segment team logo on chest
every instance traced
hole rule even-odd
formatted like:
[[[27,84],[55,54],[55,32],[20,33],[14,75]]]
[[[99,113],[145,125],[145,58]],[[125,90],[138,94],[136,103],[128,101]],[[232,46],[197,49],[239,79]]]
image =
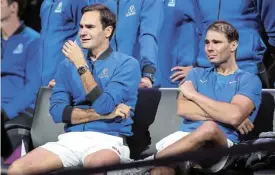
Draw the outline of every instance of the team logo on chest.
[[[200,79],[200,81],[202,84],[207,83],[207,80],[204,80]]]
[[[126,17],[132,16],[136,14],[135,6],[133,5],[132,4],[129,8],[127,14],[126,12]]]
[[[54,12],[57,13],[61,13],[62,11],[62,2],[60,2],[56,8]]]
[[[21,43],[13,50],[13,54],[21,54],[23,51],[23,44]]]
[[[176,3],[176,0],[169,0],[168,5],[168,7],[175,7]]]
[[[104,70],[99,74],[99,78],[101,79],[110,77],[109,76],[108,73],[108,69],[106,68],[102,69]]]

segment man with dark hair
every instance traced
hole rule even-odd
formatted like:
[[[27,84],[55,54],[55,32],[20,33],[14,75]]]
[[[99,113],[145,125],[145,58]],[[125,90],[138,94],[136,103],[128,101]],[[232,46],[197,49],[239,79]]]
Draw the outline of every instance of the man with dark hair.
[[[26,121],[27,124],[31,125],[33,108],[40,82],[40,59],[35,56],[37,45],[39,38],[39,34],[32,29],[24,25],[24,23],[20,21],[19,15],[22,9],[18,0],[1,0],[1,76],[1,115],[2,127],[7,120],[11,120],[21,118]],[[2,140],[1,145],[6,143],[8,142]],[[2,153],[6,151],[2,149]],[[21,139],[18,140],[21,144]]]
[[[181,153],[202,149],[218,147],[230,147],[235,143],[239,143],[237,130],[242,134],[247,133],[253,129],[253,124],[251,123],[256,117],[261,101],[261,82],[257,76],[239,69],[236,63],[236,52],[238,45],[238,40],[239,36],[237,30],[230,24],[219,20],[208,27],[205,42],[205,51],[208,57],[209,61],[213,64],[214,68],[195,68],[189,72],[184,83],[179,88],[179,94],[177,104],[177,114],[184,119],[179,131],[176,132],[166,137],[156,144],[158,152],[154,157],[157,159],[169,156],[177,155]],[[220,159],[207,162],[192,162],[191,165],[215,172],[221,170],[227,162],[228,157],[224,157]],[[165,167],[156,167],[151,170],[151,174],[175,174],[174,168]]]
[[[153,86],[155,79],[155,74],[157,67],[157,63],[158,45],[159,35],[163,20],[163,0],[144,0],[134,1],[112,0],[101,0],[97,2],[99,2],[106,5],[108,7],[116,14],[117,18],[117,28],[115,33],[111,41],[111,45],[116,51],[121,52],[134,57],[138,60],[140,64],[141,74],[142,78],[140,84],[140,88],[150,88]]]
[[[104,4],[112,10],[116,14],[117,18],[117,27],[114,35],[111,40],[111,45],[114,50],[132,56],[138,60],[140,64],[141,74],[142,78],[140,84],[140,88],[150,88],[153,86],[155,79],[155,74],[157,67],[158,42],[160,30],[162,25],[163,17],[163,0],[142,0],[136,1],[114,0],[99,0],[97,1],[89,1],[89,4],[94,4],[95,2]],[[63,57],[49,57],[49,59],[45,61],[45,68],[42,73],[48,77],[46,81],[50,81],[53,77],[48,75],[51,71],[52,76],[56,67],[57,70],[57,67],[62,58]],[[55,82],[53,79],[49,84],[50,88],[54,86]],[[75,1],[74,4],[76,4],[81,1]],[[81,0],[82,3],[88,0]],[[76,38],[77,42],[79,42],[79,38]],[[51,67],[54,62],[54,67]],[[44,80],[42,81],[47,84]],[[54,47],[55,45],[51,46]]]
[[[262,37],[263,32],[265,34],[268,45],[275,50],[275,20],[274,16],[275,0],[248,0],[244,1],[236,0],[215,0],[209,1],[201,0],[197,0],[192,3],[186,3],[187,9],[197,8],[197,12],[196,15],[200,22],[201,28],[198,33],[198,37],[200,37],[199,44],[195,46],[198,51],[196,55],[196,66],[206,68],[212,67],[211,63],[207,58],[204,51],[204,39],[206,35],[206,28],[212,23],[217,20],[229,21],[233,25],[234,25],[240,34],[238,52],[237,51],[236,61],[239,68],[243,70],[259,76],[265,89],[270,87],[267,74],[263,61],[264,55],[267,49]],[[181,80],[185,78],[187,72],[182,70],[184,65],[178,65],[180,66],[177,72],[177,80]],[[185,44],[189,44],[188,39]],[[188,58],[192,60],[195,58]]]
[[[114,52],[110,46],[110,38],[114,31],[116,24],[115,15],[105,6],[101,4],[94,5],[85,7],[82,11],[83,15],[80,22],[80,29],[79,34],[82,47],[88,50],[88,54],[84,56],[81,48],[74,42],[70,40],[64,44],[62,51],[67,58],[60,65],[55,78],[56,82],[50,100],[50,112],[53,118],[56,123],[66,123],[65,134],[60,135],[57,142],[50,142],[34,150],[21,159],[12,164],[9,170],[9,174],[20,174],[43,173],[59,168],[80,166],[89,167],[95,167],[120,163],[129,159],[129,148],[124,142],[125,137],[132,135],[131,126],[133,122],[132,118],[137,98],[138,86],[141,78],[140,73],[139,64],[134,58],[118,52]]]
[[[20,19],[22,20],[24,16],[27,4],[27,0],[7,0],[8,4],[10,5],[14,2],[16,2],[18,5],[18,12],[17,12],[19,19]]]

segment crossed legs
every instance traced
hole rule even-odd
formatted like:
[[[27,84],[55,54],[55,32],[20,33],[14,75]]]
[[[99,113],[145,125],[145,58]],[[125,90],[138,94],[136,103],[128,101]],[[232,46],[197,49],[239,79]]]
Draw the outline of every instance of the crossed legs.
[[[218,146],[227,147],[227,139],[223,132],[222,131],[215,122],[211,121],[206,121],[198,128],[192,132],[188,135],[179,140],[162,150],[156,154],[156,158],[164,158],[164,157],[176,155],[180,153],[192,151],[196,150],[203,146],[206,142],[210,141],[214,143],[214,144]],[[164,174],[166,175],[171,174],[175,174],[175,173],[174,169],[167,167],[156,167],[151,170],[150,174],[153,175],[159,175]]]

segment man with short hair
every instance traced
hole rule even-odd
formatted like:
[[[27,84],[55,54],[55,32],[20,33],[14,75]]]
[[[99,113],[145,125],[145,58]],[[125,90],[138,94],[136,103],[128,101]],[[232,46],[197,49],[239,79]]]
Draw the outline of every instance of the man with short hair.
[[[111,45],[114,50],[132,56],[138,60],[140,64],[141,74],[142,78],[140,84],[140,88],[151,88],[155,81],[155,74],[157,67],[157,56],[159,48],[159,36],[163,20],[163,0],[142,0],[136,1],[114,0],[100,0],[96,1],[103,4],[110,8],[117,16],[117,28],[111,41]]]
[[[37,45],[39,38],[39,34],[32,29],[24,25],[20,18],[24,11],[24,1],[16,0],[1,0],[1,114],[2,128],[6,121],[15,120],[19,118],[24,120],[26,124],[31,125],[32,117],[36,96],[40,83],[40,59],[35,55],[37,50]],[[1,145],[8,143],[2,140]],[[2,150],[2,156],[7,149]],[[21,138],[20,143],[21,145]]]
[[[116,164],[129,159],[129,147],[124,143],[125,137],[132,135],[131,127],[133,112],[137,99],[138,86],[141,78],[140,73],[139,64],[134,58],[118,52],[114,52],[110,46],[110,39],[116,27],[116,22],[115,15],[105,6],[101,4],[94,5],[85,7],[82,11],[83,15],[80,22],[80,29],[79,33],[82,47],[88,50],[88,54],[85,57],[80,47],[74,42],[70,40],[64,44],[62,51],[67,58],[60,65],[55,78],[56,82],[50,100],[50,112],[53,118],[56,123],[66,123],[65,129],[66,133],[58,136],[59,142],[50,142],[34,150],[12,165],[9,170],[9,174],[20,174],[43,173],[63,167],[73,167],[77,166],[94,167]]]
[[[243,70],[259,76],[262,82],[264,88],[270,88],[267,72],[263,63],[264,55],[268,49],[266,45],[269,45],[271,53],[275,48],[275,20],[274,15],[275,1],[271,0],[246,0],[248,1],[230,0],[225,1],[219,0],[206,1],[204,0],[197,0],[192,3],[194,4],[186,3],[187,9],[197,8],[196,16],[200,19],[201,25],[198,35],[200,39],[197,46],[195,46],[197,50],[196,59],[196,66],[199,67],[208,68],[212,66],[211,62],[207,58],[207,56],[204,51],[204,40],[207,31],[207,27],[216,20],[220,20],[229,21],[238,31],[240,35],[237,55],[236,60],[238,67]],[[179,65],[176,78],[181,80],[186,77],[186,71],[184,71],[184,65]],[[185,44],[189,44],[190,41],[186,40]],[[266,38],[262,37],[264,33]],[[263,42],[266,39],[266,44]],[[188,58],[192,60],[195,58]],[[273,61],[267,61],[271,63]]]
[[[166,137],[156,144],[158,153],[154,156],[156,159],[175,155],[182,153],[213,147],[230,147],[239,142],[238,137],[238,130],[242,134],[247,133],[253,129],[253,122],[257,114],[261,101],[261,82],[257,76],[239,69],[236,63],[236,53],[238,45],[238,40],[239,36],[237,30],[229,23],[222,21],[218,21],[208,26],[205,42],[205,51],[208,57],[209,61],[213,64],[214,68],[195,68],[189,72],[184,83],[179,88],[179,93],[177,105],[177,114],[184,119],[179,131],[172,134]],[[198,164],[201,168],[216,172],[222,169],[227,162],[228,156],[223,158],[209,162],[191,163]],[[168,167],[156,167],[151,170],[151,174],[175,174],[174,168]]]

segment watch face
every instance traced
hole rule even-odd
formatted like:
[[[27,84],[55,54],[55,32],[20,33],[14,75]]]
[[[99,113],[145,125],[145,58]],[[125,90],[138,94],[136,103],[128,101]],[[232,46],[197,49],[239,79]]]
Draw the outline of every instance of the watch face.
[[[153,75],[149,75],[148,78],[152,81],[150,82],[154,83],[155,79]]]
[[[81,71],[82,74],[85,70],[85,67],[81,67],[80,71]]]
[[[78,73],[81,75],[87,71],[88,69],[88,67],[82,66],[78,68]]]

